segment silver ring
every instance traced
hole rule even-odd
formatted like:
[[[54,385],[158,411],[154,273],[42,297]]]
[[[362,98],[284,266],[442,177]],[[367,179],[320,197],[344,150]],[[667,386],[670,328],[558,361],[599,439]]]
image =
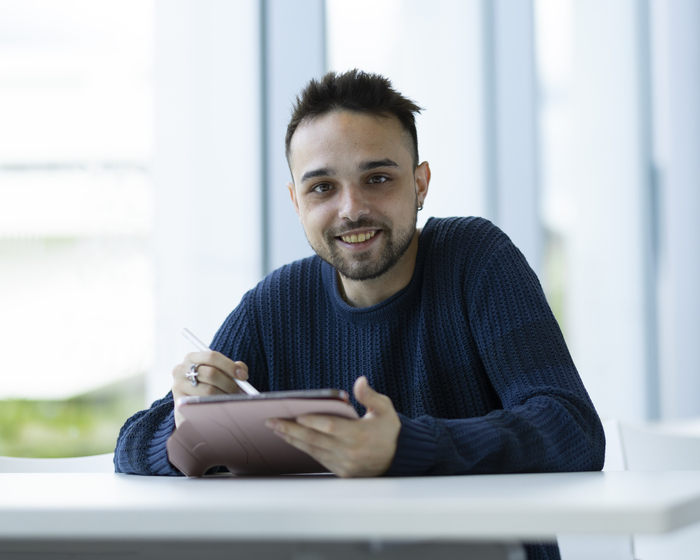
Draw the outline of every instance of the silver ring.
[[[192,386],[198,386],[198,381],[197,377],[198,375],[197,369],[199,366],[199,364],[192,363],[189,371],[185,373],[185,377],[191,382]]]

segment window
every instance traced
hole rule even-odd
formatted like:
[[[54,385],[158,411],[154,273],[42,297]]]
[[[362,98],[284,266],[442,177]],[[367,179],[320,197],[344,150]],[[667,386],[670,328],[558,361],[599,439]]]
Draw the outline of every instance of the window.
[[[152,218],[152,193],[149,169],[152,146],[152,4],[141,0],[70,1],[2,0],[0,4],[0,297],[3,320],[0,325],[5,373],[0,390],[0,454],[23,456],[69,456],[111,451],[124,417],[143,406],[144,375],[153,357],[153,284],[149,240]]]

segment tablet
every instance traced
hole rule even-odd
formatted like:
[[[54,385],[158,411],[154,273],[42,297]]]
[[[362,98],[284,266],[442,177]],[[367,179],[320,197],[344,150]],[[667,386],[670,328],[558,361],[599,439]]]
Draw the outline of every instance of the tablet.
[[[227,395],[182,397],[179,401],[179,411],[184,419],[169,438],[166,446],[170,463],[187,476],[200,477],[213,467],[224,466],[233,474],[257,475],[329,472],[326,468],[304,452],[290,445],[265,426],[265,421],[270,418],[283,418],[292,419],[303,414],[326,414],[355,419],[359,416],[349,401],[347,392],[335,389],[273,392],[250,395],[240,393]]]

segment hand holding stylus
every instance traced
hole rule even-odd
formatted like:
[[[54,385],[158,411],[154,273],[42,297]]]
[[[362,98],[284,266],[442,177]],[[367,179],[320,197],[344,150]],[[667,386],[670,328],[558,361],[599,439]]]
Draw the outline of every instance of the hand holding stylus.
[[[212,352],[212,350],[192,333],[187,328],[183,328],[181,332],[183,336],[189,340],[199,351],[206,352]],[[234,380],[240,388],[241,390],[250,395],[257,395],[261,393],[243,378],[235,377]],[[189,374],[188,379],[192,378],[196,379],[198,375]],[[196,386],[196,383],[192,382],[192,384]],[[192,373],[196,373],[196,371]]]
[[[238,361],[233,361],[221,353],[213,351],[209,348],[188,330],[184,329],[182,334],[196,346],[198,351],[187,354],[183,362],[177,365],[172,371],[173,379],[172,392],[175,403],[175,422],[178,427],[182,419],[178,411],[178,400],[183,397],[196,395],[200,396],[244,392],[248,394],[260,394],[248,381],[248,369],[245,363]]]

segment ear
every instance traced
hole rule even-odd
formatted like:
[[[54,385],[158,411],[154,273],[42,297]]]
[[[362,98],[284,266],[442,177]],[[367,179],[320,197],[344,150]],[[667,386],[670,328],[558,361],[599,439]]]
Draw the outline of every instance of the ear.
[[[299,217],[299,209],[298,202],[296,196],[295,186],[293,182],[289,182],[288,181],[287,186],[289,190],[291,199],[296,212]]]
[[[416,168],[415,175],[416,193],[419,204],[419,207],[423,205],[428,192],[431,175],[430,167],[427,161],[425,161]]]

